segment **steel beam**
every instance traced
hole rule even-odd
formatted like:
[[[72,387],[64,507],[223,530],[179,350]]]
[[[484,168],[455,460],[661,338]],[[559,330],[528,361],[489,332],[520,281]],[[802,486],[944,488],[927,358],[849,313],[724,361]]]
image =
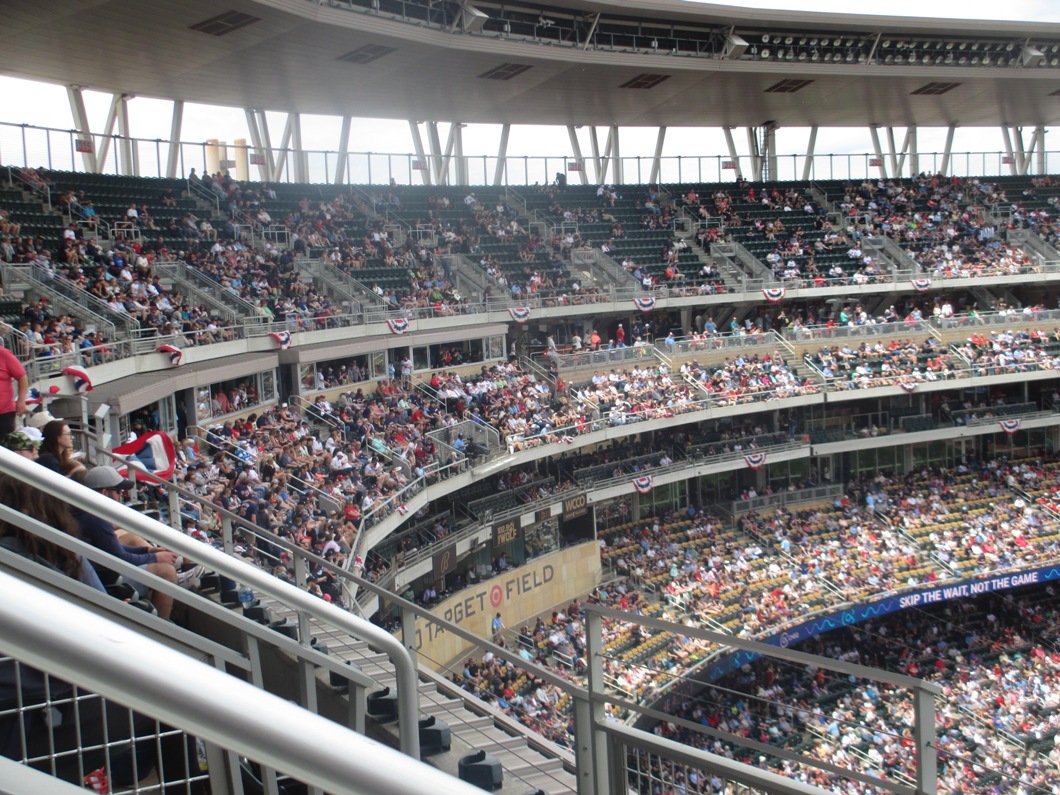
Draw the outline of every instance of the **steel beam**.
[[[802,181],[809,181],[811,178],[815,147],[818,130],[818,125],[812,125],[810,130],[805,159],[802,174]]]
[[[126,176],[139,176],[138,152],[131,137],[128,113],[128,104],[129,96],[123,94],[118,97],[118,125],[121,148],[121,166],[120,173]]]
[[[120,94],[113,94],[107,118],[100,140],[99,150],[97,156],[97,166],[100,172],[105,169],[111,146],[113,142],[113,134],[120,108]]]
[[[498,186],[502,185],[506,171],[506,157],[511,124],[505,123],[502,126],[497,155],[493,185]]]
[[[884,178],[888,178],[888,173],[879,138],[878,128],[875,124],[869,127],[870,135],[876,159],[879,164],[880,176]]]
[[[1009,125],[1002,125],[1001,129],[1006,155],[1010,162],[1009,165],[1010,174],[1014,176],[1017,174],[1017,167],[1018,163],[1014,149],[1013,141],[1010,132]]]
[[[568,124],[567,129],[575,161],[579,164],[581,169],[578,173],[580,182],[583,185],[588,184],[588,175],[586,171],[586,164],[581,149],[579,140],[577,136],[576,127]]]
[[[283,173],[288,155],[288,151],[292,134],[292,121],[293,113],[288,113],[279,148],[279,152],[272,170],[272,174],[271,181],[279,181]]]
[[[334,174],[334,184],[339,185],[345,182],[345,174],[347,161],[352,119],[350,115],[344,115],[342,118],[342,126],[340,132],[336,168]]]
[[[419,170],[423,184],[428,185],[433,184],[431,170],[431,166],[425,151],[418,123],[413,120],[409,120],[410,133],[413,143],[415,155],[419,164],[426,167]]]
[[[294,112],[289,115],[289,120],[291,127],[291,146],[293,150],[294,162],[294,181],[301,183],[307,182],[306,158],[302,142],[300,113]]]
[[[95,152],[95,148],[80,86],[67,86],[68,97],[75,128],[80,140],[87,141],[92,145],[92,151],[82,153],[85,170],[89,172],[98,173],[99,169]]]
[[[649,179],[649,183],[654,184],[658,183],[661,170],[661,160],[667,128],[661,125],[658,129],[656,145]]]
[[[743,178],[743,174],[740,159],[737,152],[732,132],[733,128],[728,126],[724,126],[723,131],[729,153],[730,158],[734,164],[737,178]]]
[[[943,175],[948,175],[950,161],[951,157],[953,140],[956,127],[956,124],[951,124],[948,129],[944,147],[943,158],[939,173]]]
[[[624,172],[620,149],[620,131],[618,125],[612,125],[609,134],[609,147],[613,164],[612,168],[613,180],[614,184],[621,184],[624,180]]]
[[[182,132],[182,124],[184,105],[183,100],[174,100],[173,104],[170,139],[170,144],[167,161],[166,177],[172,179],[176,177],[181,158],[181,147],[180,140]]]

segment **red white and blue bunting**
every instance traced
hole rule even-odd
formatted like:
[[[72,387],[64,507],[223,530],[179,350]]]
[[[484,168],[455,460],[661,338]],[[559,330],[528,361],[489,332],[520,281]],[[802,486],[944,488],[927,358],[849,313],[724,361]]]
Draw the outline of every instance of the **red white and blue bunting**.
[[[911,283],[915,290],[922,292],[931,288],[932,284],[931,279],[927,278],[921,278],[917,279],[912,279]]]
[[[142,435],[133,441],[115,448],[111,451],[120,458],[133,461],[160,478],[169,479],[175,470],[176,454],[173,442],[169,435],[161,431],[153,431]],[[137,479],[147,482],[152,482],[148,475],[134,469]],[[128,476],[129,467],[124,467],[119,470]]]
[[[43,393],[39,387],[33,387],[28,390],[26,402],[27,405],[38,405],[43,404],[46,397],[54,397],[60,390],[60,386],[53,384]]]
[[[526,323],[530,319],[531,313],[530,307],[510,307],[508,310],[509,314],[514,321],[518,323]]]
[[[273,339],[281,350],[288,350],[291,346],[291,335],[289,331],[283,331],[281,332],[273,332],[267,335]]]
[[[642,312],[648,312],[654,309],[656,305],[656,298],[653,296],[639,296],[633,299],[638,310]]]
[[[912,393],[916,390],[918,385],[917,382],[910,380],[902,380],[899,382],[899,386],[908,393]]]
[[[399,335],[406,333],[409,329],[409,319],[402,317],[401,318],[389,319],[385,320],[387,325],[392,334]]]
[[[769,303],[778,303],[783,300],[786,294],[786,288],[780,287],[775,288],[764,288],[762,291],[764,296]]]
[[[632,483],[635,490],[640,494],[644,495],[650,493],[653,487],[653,477],[650,475],[643,475],[633,479]]]
[[[89,376],[87,372],[83,367],[72,365],[63,369],[62,373],[70,377],[73,381],[75,390],[79,393],[84,393],[92,390],[93,387]]]
[[[751,453],[744,456],[745,462],[750,469],[757,470],[766,464],[767,454],[764,452],[758,452],[756,453]]]
[[[560,442],[568,444],[574,444],[575,438],[568,435],[564,435],[560,437]]]
[[[1021,427],[1022,423],[1021,419],[1005,419],[999,421],[999,425],[1004,432],[1010,436],[1016,433]]]
[[[175,367],[179,366],[182,361],[183,354],[180,348],[170,344],[162,344],[156,348],[156,351],[167,355],[171,365]]]

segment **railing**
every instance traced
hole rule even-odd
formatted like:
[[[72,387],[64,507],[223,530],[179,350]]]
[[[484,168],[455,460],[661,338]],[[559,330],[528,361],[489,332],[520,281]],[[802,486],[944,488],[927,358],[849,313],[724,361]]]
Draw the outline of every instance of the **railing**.
[[[888,339],[910,335],[931,336],[938,338],[938,334],[931,322],[924,320],[918,320],[852,325],[836,325],[794,326],[784,330],[783,335],[793,342],[798,343],[810,341],[823,342],[836,340],[859,339],[867,337],[880,337]]]
[[[0,652],[29,666],[168,724],[236,756],[257,760],[318,790],[345,795],[364,793],[384,795],[442,792],[470,795],[481,790],[321,716],[312,713],[178,650],[0,571],[0,615],[4,628],[0,643]],[[15,795],[35,795],[42,792],[85,792],[40,773],[27,781],[32,770],[5,761],[2,766],[5,789]],[[211,770],[206,777],[194,766],[196,778],[215,777],[222,790],[228,782],[224,770]],[[83,690],[79,697],[85,704],[92,699]],[[238,769],[227,772],[238,780]],[[401,770],[400,776],[385,773]]]
[[[167,177],[166,166],[171,148],[177,148],[177,176],[187,175],[193,167],[201,174],[207,171],[209,143],[130,138],[84,134],[72,130],[2,122],[0,126],[0,149],[11,166],[83,172],[88,170],[76,149],[77,141],[90,138],[96,152],[106,139],[118,146],[127,140],[139,153],[140,176]],[[392,179],[403,185],[422,184],[424,174],[433,173],[438,164],[448,165],[451,180],[456,178],[454,158],[430,154],[345,152],[345,169],[340,181],[346,184],[383,184]],[[734,159],[729,154],[684,155],[660,157],[658,182],[732,183],[732,172],[724,166]],[[565,171],[569,155],[509,156],[500,161],[504,184],[532,187],[536,184],[549,185],[557,171]],[[812,155],[810,166],[814,180],[837,180],[878,178],[878,170],[869,164],[877,155],[871,152]],[[340,153],[334,151],[281,149],[274,146],[273,153],[284,161],[283,167],[271,182],[296,183],[294,164],[297,155],[304,156],[309,182],[332,183]],[[953,152],[948,159],[948,174],[961,177],[1005,174],[1004,151],[990,152]],[[606,159],[609,165],[619,161],[625,184],[648,184],[655,159],[635,155]],[[469,184],[491,185],[497,169],[499,159],[492,155],[464,155]],[[807,158],[803,154],[777,155],[776,180],[799,181]],[[921,170],[937,174],[946,158],[943,152],[919,152]],[[1047,151],[1047,173],[1056,173],[1058,152]],[[751,155],[739,155],[735,158],[744,173],[751,173]],[[118,166],[112,158],[107,165],[108,173],[117,173]],[[228,156],[233,158],[238,147],[227,145]],[[255,148],[250,145],[243,148],[250,154]],[[427,171],[416,167],[425,162]]]
[[[0,449],[0,471],[33,485],[56,499],[66,502],[149,540],[186,558],[204,564],[214,571],[296,610],[305,631],[300,632],[301,643],[309,645],[309,621],[314,620],[333,626],[384,651],[393,663],[398,680],[401,750],[414,758],[419,758],[417,679],[416,667],[409,651],[395,638],[385,631],[332,606],[299,588],[284,582],[268,573],[223,551],[201,543],[101,494],[74,483],[62,476],[5,449]],[[243,715],[256,714],[252,708]]]
[[[745,499],[731,501],[727,509],[732,515],[737,516],[752,510],[756,511],[788,505],[829,500],[841,497],[844,493],[844,488],[842,484],[828,484],[792,491],[787,491]]]
[[[48,186],[28,178],[18,169],[8,165],[7,171],[8,173],[8,184],[14,187],[18,187],[24,190],[28,190],[37,195],[42,204],[50,211],[52,208],[51,191]]]
[[[141,329],[139,321],[124,311],[118,312],[111,308],[108,303],[87,290],[83,289],[45,269],[36,263],[30,263],[30,270],[34,283],[62,295],[79,306],[81,311],[89,313],[93,318],[106,318],[113,328],[122,327],[127,337],[139,336]]]

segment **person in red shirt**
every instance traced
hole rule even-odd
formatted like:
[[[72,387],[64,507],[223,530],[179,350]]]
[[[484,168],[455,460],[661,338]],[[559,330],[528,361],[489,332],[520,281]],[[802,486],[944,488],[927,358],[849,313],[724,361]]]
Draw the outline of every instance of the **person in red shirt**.
[[[29,387],[26,372],[18,358],[9,350],[0,345],[0,436],[15,432],[16,417],[26,415],[26,403]]]

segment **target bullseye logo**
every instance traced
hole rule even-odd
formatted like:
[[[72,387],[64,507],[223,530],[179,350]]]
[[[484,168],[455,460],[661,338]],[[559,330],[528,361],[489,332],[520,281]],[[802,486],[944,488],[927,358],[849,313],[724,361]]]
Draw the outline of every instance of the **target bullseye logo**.
[[[503,600],[503,592],[500,585],[494,585],[490,590],[489,595],[490,603],[493,608],[499,607]]]

